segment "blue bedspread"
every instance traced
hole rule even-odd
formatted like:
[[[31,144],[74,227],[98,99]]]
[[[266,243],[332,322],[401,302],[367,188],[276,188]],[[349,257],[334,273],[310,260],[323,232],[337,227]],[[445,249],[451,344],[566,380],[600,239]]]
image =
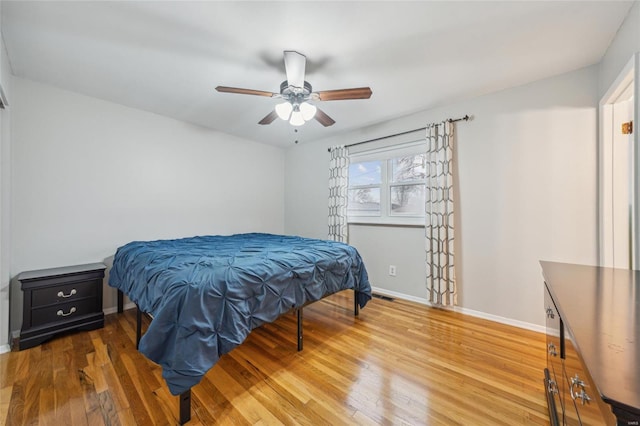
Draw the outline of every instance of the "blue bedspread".
[[[162,366],[164,377],[172,394],[177,395],[196,385],[220,357],[243,342],[251,330],[266,322],[271,322],[294,307],[298,307],[344,289],[358,289],[358,304],[363,308],[371,297],[371,289],[365,267],[356,249],[344,243],[270,234],[241,234],[229,236],[204,236],[180,239],[130,243],[117,249],[109,279],[109,285],[122,291],[145,312],[152,314],[154,318],[140,342],[139,350],[150,359]]]

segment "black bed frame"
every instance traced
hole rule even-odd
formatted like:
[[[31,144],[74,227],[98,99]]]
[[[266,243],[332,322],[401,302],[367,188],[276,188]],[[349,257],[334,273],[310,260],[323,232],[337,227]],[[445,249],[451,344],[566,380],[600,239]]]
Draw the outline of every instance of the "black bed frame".
[[[182,425],[191,420],[191,389],[188,389],[179,395],[179,424]],[[306,304],[295,309],[297,317],[297,350],[302,352],[303,346],[303,309]],[[136,349],[138,349],[141,337],[142,319],[143,311],[136,305]],[[117,296],[117,307],[118,313],[122,313],[124,309],[124,295],[122,291],[118,289]],[[359,316],[359,311],[358,296],[359,292],[354,289],[354,316]]]

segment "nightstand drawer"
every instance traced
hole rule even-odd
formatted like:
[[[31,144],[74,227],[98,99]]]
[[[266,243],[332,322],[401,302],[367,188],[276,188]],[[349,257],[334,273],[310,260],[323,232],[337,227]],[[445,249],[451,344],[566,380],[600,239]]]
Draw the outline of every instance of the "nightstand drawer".
[[[32,317],[31,321],[32,327],[34,327],[59,321],[65,321],[74,319],[81,316],[96,312],[96,300],[95,298],[78,300],[47,307],[32,310]]]
[[[32,308],[42,307],[48,305],[64,303],[85,298],[96,297],[98,289],[101,288],[102,281],[100,280],[94,283],[88,282],[75,283],[66,285],[62,285],[39,289],[32,291]]]
[[[91,330],[103,327],[104,323],[104,314],[102,310],[103,282],[106,266],[102,263],[89,264],[22,272],[17,277],[23,292],[23,321],[20,336],[19,346],[20,350],[26,349],[38,345],[60,333],[64,333],[74,330]]]

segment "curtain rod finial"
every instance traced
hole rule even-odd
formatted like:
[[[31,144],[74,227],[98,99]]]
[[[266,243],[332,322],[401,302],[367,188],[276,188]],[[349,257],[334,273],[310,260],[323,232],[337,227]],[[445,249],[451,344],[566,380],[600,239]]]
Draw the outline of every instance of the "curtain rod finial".
[[[467,113],[466,115],[460,118],[455,119],[451,118],[447,119],[446,121],[450,123],[452,123],[460,121],[467,121],[471,119],[471,118]]]

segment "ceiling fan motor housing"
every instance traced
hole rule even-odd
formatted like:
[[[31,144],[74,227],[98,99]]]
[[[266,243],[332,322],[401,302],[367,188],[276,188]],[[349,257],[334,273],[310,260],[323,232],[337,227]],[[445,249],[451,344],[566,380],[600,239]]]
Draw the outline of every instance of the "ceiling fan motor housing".
[[[287,79],[281,83],[280,88],[280,93],[282,96],[282,98],[294,104],[299,104],[309,99],[312,92],[312,88],[311,84],[304,80],[304,87],[301,88],[289,85]]]

